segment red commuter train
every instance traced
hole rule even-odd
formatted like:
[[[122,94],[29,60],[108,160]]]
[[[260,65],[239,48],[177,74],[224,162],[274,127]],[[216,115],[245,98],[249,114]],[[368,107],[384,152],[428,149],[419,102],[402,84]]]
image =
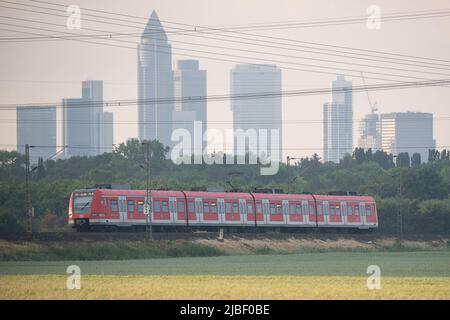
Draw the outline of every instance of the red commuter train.
[[[317,228],[330,230],[335,229],[353,231],[374,229],[378,227],[377,210],[375,200],[370,196],[262,193],[186,191],[173,191],[151,190],[151,223],[153,228],[166,231],[187,228],[208,230],[222,228],[232,231],[254,228],[281,230],[305,230]],[[132,190],[98,189],[78,189],[71,193],[67,222],[79,231],[133,229],[131,230],[145,229],[148,220],[145,212],[146,190]]]

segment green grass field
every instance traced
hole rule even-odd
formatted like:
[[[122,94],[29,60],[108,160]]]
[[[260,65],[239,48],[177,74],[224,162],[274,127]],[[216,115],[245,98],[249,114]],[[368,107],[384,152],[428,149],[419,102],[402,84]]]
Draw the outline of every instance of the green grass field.
[[[247,255],[233,256],[173,258],[157,259],[82,261],[0,261],[0,275],[50,274],[57,275],[65,275],[67,266],[73,264],[80,266],[82,274],[89,275],[246,275],[250,276],[261,275],[330,276],[365,276],[367,267],[371,265],[379,265],[383,276],[405,277],[450,277],[450,250],[434,251],[400,252],[335,252],[313,253],[270,255]]]
[[[249,255],[208,257],[102,261],[0,261],[0,299],[205,299],[405,299],[450,299],[450,251],[444,250],[411,252],[332,252],[274,255]],[[82,290],[66,290],[66,267],[72,264],[80,265],[82,277]],[[378,265],[381,269],[381,290],[368,290],[366,284],[367,277],[366,270],[369,265]]]

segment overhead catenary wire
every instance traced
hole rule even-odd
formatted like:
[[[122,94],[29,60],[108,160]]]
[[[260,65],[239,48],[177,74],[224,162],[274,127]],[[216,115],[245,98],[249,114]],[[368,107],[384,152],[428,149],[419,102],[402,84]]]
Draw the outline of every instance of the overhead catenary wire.
[[[19,106],[47,106],[51,105],[60,108],[95,108],[129,106],[141,103],[152,104],[172,104],[176,102],[222,101],[225,100],[250,99],[258,99],[296,96],[317,95],[328,94],[332,92],[344,92],[348,91],[357,92],[367,90],[374,90],[378,91],[385,90],[402,89],[414,87],[425,87],[446,84],[450,84],[450,79],[441,79],[441,80],[409,82],[381,84],[362,86],[354,86],[350,89],[345,87],[341,88],[324,88],[296,90],[269,92],[265,92],[246,94],[230,94],[173,98],[143,99],[123,99],[96,101],[88,100],[84,101],[80,101],[73,105],[69,105],[65,106],[61,103],[34,103],[12,104],[0,104],[0,110],[14,110]]]
[[[276,55],[277,57],[294,58],[292,59],[319,61],[329,63],[348,65],[381,69],[386,69],[406,72],[423,73],[435,75],[439,75],[450,76],[450,74],[448,74],[426,70],[409,69],[387,66],[383,66],[371,64],[364,64],[352,62],[323,59],[282,54],[264,51],[249,50],[241,48],[236,48],[213,45],[195,43],[195,45],[198,46],[244,52],[254,53],[266,55]],[[62,37],[59,35],[52,35],[45,37],[49,39],[62,40],[87,39],[94,39],[111,41],[134,44],[135,42],[113,38],[111,34],[104,30],[93,29],[84,27],[85,30],[99,32],[99,34],[78,34],[66,35]],[[0,18],[3,18],[22,21],[55,26],[59,26],[59,24],[29,19],[25,19],[14,17],[0,16]],[[30,26],[26,26],[4,23],[0,23],[0,24],[18,27],[48,31],[54,31],[49,29],[37,28]],[[421,65],[417,67],[423,67],[450,71],[450,65],[448,68],[429,66],[423,66]],[[170,40],[170,42],[192,45],[192,43],[176,40]],[[251,44],[250,42],[235,41],[236,43]],[[337,70],[346,70],[339,67],[330,67]],[[269,46],[275,48],[279,48],[276,46]],[[1,38],[0,37],[0,42],[3,42]],[[358,71],[356,70],[348,70],[349,71]],[[406,64],[415,66],[414,64]],[[16,32],[10,29],[12,32]]]
[[[291,64],[295,65],[308,66],[319,68],[327,69],[327,71],[331,67],[317,66],[312,65],[297,63],[292,63],[259,58],[236,55],[225,54],[192,49],[178,49],[179,50],[192,51],[196,52],[200,52],[228,57],[228,56],[247,59],[257,60],[274,63],[275,62],[279,62],[290,65]],[[320,71],[318,70],[299,68],[280,66],[277,66],[281,69],[293,70],[323,74],[328,74],[335,75],[337,72]],[[190,54],[183,54],[188,56],[201,58],[205,59],[222,61],[238,63],[248,63],[248,61],[241,61],[219,58],[207,56],[202,56]],[[78,39],[68,39],[73,41],[77,41],[101,45],[124,48],[136,50],[136,48],[132,47],[125,46],[107,43],[101,43],[90,41]],[[432,80],[427,78],[416,77],[399,75],[384,73],[365,71],[365,73],[377,74],[398,77],[413,79],[424,80]],[[395,82],[396,80],[377,77],[369,76],[364,77],[368,79],[390,81]],[[361,75],[357,75],[339,72],[338,73],[346,76],[351,77],[361,78]],[[169,54],[177,54],[170,51],[152,50],[152,52],[164,53]],[[337,70],[347,70],[355,72],[360,72],[360,70],[355,70],[339,68],[331,68]],[[16,31],[18,32],[28,34],[38,34],[36,33],[22,31]],[[32,27],[22,26],[23,28],[27,28],[36,29]],[[147,51],[144,47],[141,50]],[[64,38],[64,35],[59,37]],[[1,25],[6,23],[0,23]],[[42,29],[44,28],[37,28]]]
[[[176,22],[165,20],[160,20],[161,22],[193,28],[195,29],[190,31],[198,32],[203,31],[200,29],[206,29],[209,31],[220,32],[233,33],[233,36],[226,36],[236,38],[236,34],[243,34],[260,38],[266,38],[282,40],[288,42],[303,43],[321,46],[338,48],[382,54],[387,55],[391,55],[398,56],[403,58],[407,57],[429,61],[431,60],[443,62],[450,63],[450,60],[437,59],[429,57],[423,57],[387,52],[377,50],[373,50],[356,48],[341,46],[326,44],[316,42],[300,41],[302,40],[282,38],[271,36],[255,34],[249,34],[237,31],[216,28],[183,23]],[[146,24],[149,18],[130,15],[128,15],[121,13],[116,13],[108,11],[91,9],[83,7],[83,11],[88,11],[104,13],[111,15],[121,16],[128,17],[135,19],[140,19],[146,21],[140,24],[142,25]],[[67,8],[67,5],[54,3],[53,2],[34,0],[29,0],[32,2],[43,3],[61,7]],[[108,20],[116,18],[106,17]],[[167,27],[173,29],[175,27]],[[187,31],[185,28],[181,30]],[[48,7],[43,7],[48,9]]]
[[[108,150],[112,151],[114,147],[118,147],[118,144],[114,144],[110,145],[104,145],[96,146],[88,145],[84,146],[80,145],[56,145],[52,146],[48,145],[36,145],[33,147],[40,148],[60,148],[73,149],[96,150]],[[416,149],[437,149],[450,148],[450,145],[439,145],[435,146],[431,145],[420,145],[416,146],[405,146],[400,149],[407,149],[411,150]],[[283,147],[281,148],[277,148],[278,150],[287,151],[291,150],[292,151],[298,150],[311,151],[320,151],[324,148],[312,147]],[[221,148],[215,147],[213,152],[233,152],[235,148]],[[0,143],[0,147],[13,147],[22,148],[26,145],[1,144]],[[349,148],[339,147],[330,147],[329,150],[346,150]],[[352,151],[355,149],[353,147]],[[376,150],[373,150],[374,153]]]
[[[260,128],[266,125],[280,124],[284,125],[311,124],[322,124],[326,122],[325,120],[315,119],[298,119],[296,120],[285,120],[277,121],[263,120],[247,121],[215,120],[207,121],[207,125],[214,124],[254,125],[256,125]],[[84,125],[97,124],[99,121],[79,120],[59,120],[43,119],[21,120],[9,118],[0,118],[0,123],[22,123],[26,124],[31,123],[74,123]],[[187,124],[195,122],[193,121],[181,120],[159,121],[146,121],[122,120],[120,121],[102,121],[102,124],[115,124],[113,125],[121,124],[125,125],[134,124],[153,124],[157,123],[162,124]],[[343,120],[338,121],[340,124],[349,123],[366,123],[373,122],[373,120],[361,118],[363,119]],[[402,117],[401,121],[415,121],[424,119],[425,118],[419,119],[416,117]],[[450,121],[450,117],[433,117],[432,121]],[[271,127],[268,127],[269,130]]]
[[[266,36],[266,35],[263,36],[255,34],[248,34],[248,35],[261,38],[268,37],[272,39],[278,39],[290,42],[294,41],[298,43],[306,43],[320,46],[340,48],[345,48],[351,50],[370,52],[377,52],[386,55],[397,55],[402,57],[402,60],[405,60],[405,57],[412,57],[416,59],[425,59],[428,64],[432,60],[450,63],[450,61],[407,55],[362,49],[338,46],[319,43],[310,42]],[[83,18],[84,20],[111,25],[119,25],[110,21],[111,19],[114,20],[125,21],[144,26],[148,24],[143,22],[142,23],[109,17],[102,17],[97,15],[93,15],[95,17],[100,17],[104,19],[108,19],[108,21],[102,21]],[[57,15],[53,13],[29,10],[20,8],[16,8],[6,7],[11,9],[28,11],[42,14],[59,16],[67,18],[65,15]],[[233,32],[233,35],[219,35],[221,36],[230,38],[231,39],[221,41],[236,41],[236,38],[242,38],[235,34],[244,34],[241,32]],[[113,13],[109,13],[106,11],[89,9],[83,8],[83,10],[98,12],[102,12],[115,15],[122,16],[122,14]],[[172,24],[174,24],[192,27],[196,27],[198,26],[180,23],[165,21],[167,20],[160,20]],[[265,44],[270,43],[276,43],[272,40],[268,41],[251,39],[247,38],[243,38],[253,41],[264,42]],[[170,27],[166,27],[164,28],[176,29],[178,34],[180,29],[182,32],[187,32],[192,30]],[[209,34],[195,28],[195,33],[201,33],[200,37],[206,37],[205,34]],[[209,27],[201,27],[209,30],[226,32],[228,30],[216,30]],[[41,8],[49,10],[58,10],[46,7],[32,6],[33,7]],[[399,63],[398,58],[388,57],[383,57],[386,59],[394,59]],[[146,20],[148,18],[134,16],[134,18]],[[62,7],[66,7],[65,5],[57,4],[51,4],[53,5]],[[339,52],[343,52],[334,50],[327,49],[328,51]],[[128,27],[136,28],[136,26],[125,25]],[[9,1],[0,1],[0,2],[15,3]],[[84,16],[93,16],[89,14],[84,13]],[[16,3],[23,6],[30,6],[24,4]],[[277,46],[283,43],[276,42]],[[344,52],[348,54],[354,54],[356,53]],[[33,1],[37,3],[42,1]],[[50,4],[50,2],[41,2]],[[198,35],[189,35],[192,36],[200,36]],[[124,16],[130,17],[130,15],[126,15]],[[170,30],[165,32],[170,33]],[[290,45],[285,43],[284,43],[285,45]],[[319,49],[318,47],[313,49]],[[327,54],[326,52],[321,54]],[[298,44],[294,46],[299,46]]]
[[[301,69],[295,68],[297,69],[291,68],[285,68],[284,66],[284,69],[291,69],[308,72],[324,73],[327,74],[327,72],[322,72],[315,70],[309,70]],[[228,60],[220,59],[208,57],[202,57],[204,58],[213,60],[230,61]],[[424,79],[422,78],[414,77],[402,76],[400,77],[411,78]],[[352,75],[346,74],[350,77],[360,77],[356,75]],[[330,67],[314,66],[313,67],[324,68],[328,68]],[[372,79],[380,79],[380,80],[383,78],[378,78],[370,77]],[[208,53],[215,54],[217,53],[211,52],[205,52]],[[337,72],[331,72],[328,74],[334,74]],[[267,61],[266,59],[259,59],[257,60],[262,60]],[[335,67],[336,70],[339,70],[339,68]],[[388,79],[388,81],[392,81],[394,80]],[[366,70],[366,73],[370,73],[372,72],[367,72]],[[187,50],[185,49],[180,49],[183,50]],[[244,57],[242,58],[246,58],[248,57]],[[270,62],[272,62],[271,59]],[[383,80],[387,80],[385,79],[383,79]],[[189,55],[192,56],[194,55]],[[240,57],[242,56],[237,56]]]
[[[334,74],[337,72],[326,72],[315,70],[308,69],[290,68],[282,67],[280,68],[286,69],[302,71],[308,72],[312,72],[326,74]],[[318,68],[323,68],[327,69],[332,68],[337,70],[341,70],[343,68],[334,67],[326,66],[328,67],[302,64],[298,65],[303,65],[310,66]],[[209,57],[189,55],[195,57],[201,57],[207,59],[214,60],[227,61],[231,61],[228,59],[220,59]],[[412,77],[410,76],[398,75],[399,77],[415,79],[425,79],[427,78]],[[372,79],[382,80],[395,81],[391,79],[378,78],[372,77],[366,77]],[[194,50],[194,51],[217,55],[218,53],[213,52],[207,52],[199,50]],[[350,74],[344,74],[350,77],[359,77],[361,76]],[[258,60],[274,62],[271,60],[256,58]],[[250,58],[244,56],[230,55],[235,57]],[[383,74],[369,71],[366,71],[366,73]],[[360,72],[360,70],[354,70],[346,69],[349,71]],[[130,48],[123,46],[117,46],[115,47],[119,47]],[[179,49],[182,50],[193,50],[191,49]],[[97,43],[100,44],[109,45],[111,44]],[[243,61],[239,61],[239,63],[246,63]],[[281,61],[275,61],[277,62],[286,63]],[[85,41],[89,43],[94,43],[92,42]],[[22,31],[21,31],[21,33],[27,33]],[[395,76],[394,74],[389,76]],[[254,57],[250,59],[255,59]],[[388,73],[384,75],[389,75]],[[225,55],[219,53],[221,55]],[[232,61],[235,62],[237,61]]]

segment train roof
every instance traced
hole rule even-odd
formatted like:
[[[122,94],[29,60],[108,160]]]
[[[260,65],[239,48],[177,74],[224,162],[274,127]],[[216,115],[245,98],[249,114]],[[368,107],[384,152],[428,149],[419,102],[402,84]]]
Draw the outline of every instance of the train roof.
[[[151,190],[152,196],[165,197],[184,197],[184,193],[188,198],[213,198],[236,199],[236,198],[243,199],[253,199],[252,194],[256,200],[268,199],[283,200],[298,200],[299,198],[303,200],[314,200],[315,197],[317,200],[338,201],[354,201],[375,202],[374,198],[370,196],[330,195],[297,194],[257,193],[231,192],[216,192],[194,191],[186,191],[160,190]],[[140,196],[144,197],[146,194],[146,190],[134,190],[104,189],[97,189],[95,192],[100,195],[115,196]],[[80,190],[75,190],[79,192]]]

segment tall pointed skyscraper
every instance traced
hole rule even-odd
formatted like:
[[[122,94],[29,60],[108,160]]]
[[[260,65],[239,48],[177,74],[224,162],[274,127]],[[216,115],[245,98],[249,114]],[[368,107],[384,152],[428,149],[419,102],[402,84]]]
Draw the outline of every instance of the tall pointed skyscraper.
[[[173,101],[173,79],[171,53],[171,49],[165,32],[155,11],[153,11],[142,35],[138,47],[138,89],[139,109],[138,113],[139,129],[139,139],[144,140],[152,140],[157,139],[166,146],[171,146],[170,142],[172,123]]]

